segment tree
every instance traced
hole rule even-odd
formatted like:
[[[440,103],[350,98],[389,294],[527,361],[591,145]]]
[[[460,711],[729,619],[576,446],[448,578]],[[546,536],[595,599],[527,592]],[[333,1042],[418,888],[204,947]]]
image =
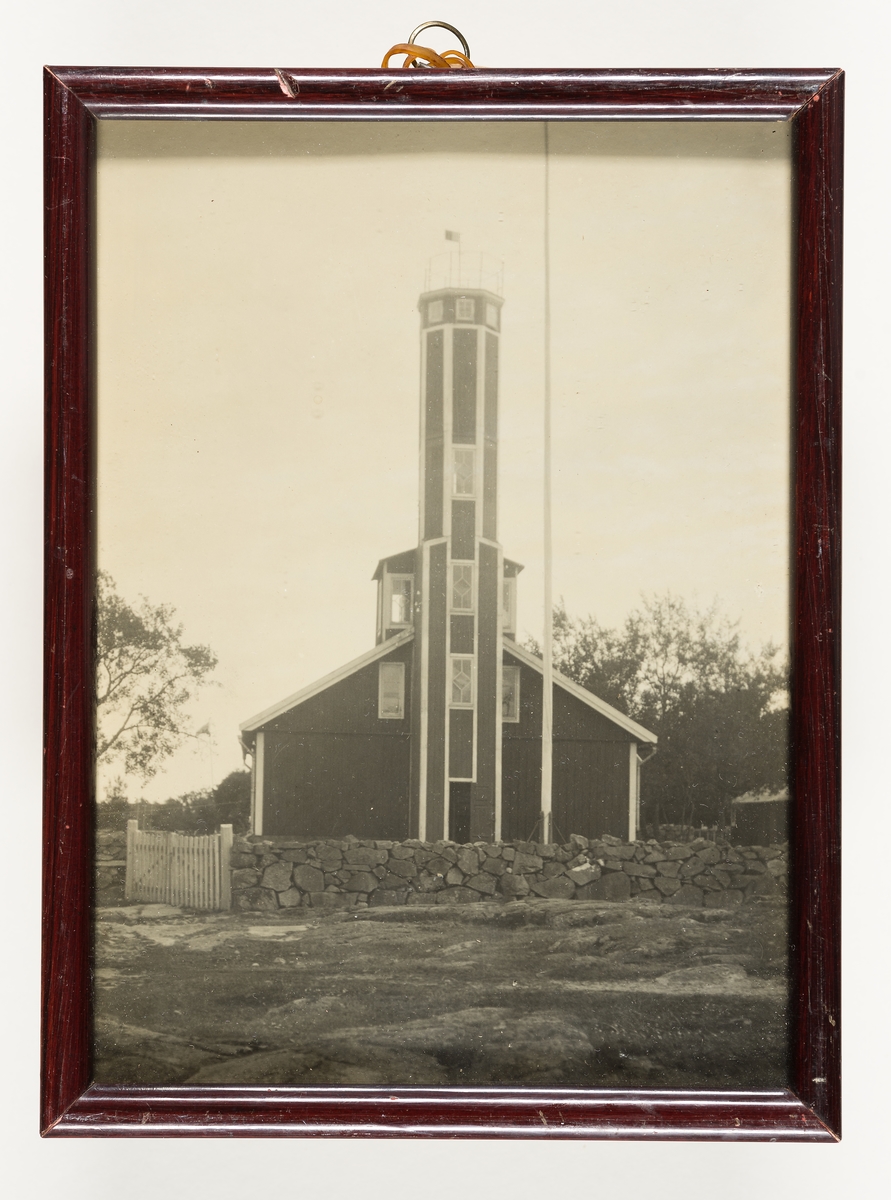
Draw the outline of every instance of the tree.
[[[715,604],[703,613],[689,607],[683,599],[668,593],[645,599],[618,630],[604,629],[593,617],[571,618],[561,603],[553,616],[554,667],[658,735],[658,753],[642,772],[642,808],[645,822],[711,823],[728,821],[730,799],[747,792],[782,788],[787,782],[788,672],[770,643],[753,654],[743,648],[737,626],[723,617]]]
[[[109,573],[98,572],[96,701],[97,759],[100,763],[119,763],[125,772],[147,780],[156,773],[162,761],[173,753],[189,736],[187,707],[218,663],[216,656],[208,646],[183,644],[183,627],[174,623],[174,608],[168,605],[153,605],[143,596],[137,610],[120,597]]]

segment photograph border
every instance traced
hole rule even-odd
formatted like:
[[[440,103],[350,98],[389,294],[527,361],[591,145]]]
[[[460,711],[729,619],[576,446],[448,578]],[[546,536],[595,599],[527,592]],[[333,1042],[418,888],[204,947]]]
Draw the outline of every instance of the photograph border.
[[[46,376],[44,794],[41,1131],[46,1136],[251,1136],[500,1137],[778,1141],[836,1141],[840,1135],[840,699],[840,462],[843,74],[840,70],[412,70],[49,68],[45,70],[45,334]],[[97,120],[790,120],[793,131],[793,218],[792,354],[794,518],[790,541],[792,580],[792,867],[790,949],[792,962],[791,1087],[783,1090],[361,1087],[136,1087],[91,1085],[94,785],[93,710],[96,407],[95,160]]]

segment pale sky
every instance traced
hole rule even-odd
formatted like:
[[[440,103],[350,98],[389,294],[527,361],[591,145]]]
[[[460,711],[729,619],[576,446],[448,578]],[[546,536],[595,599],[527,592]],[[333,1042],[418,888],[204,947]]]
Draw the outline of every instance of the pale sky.
[[[428,259],[449,249],[444,229],[460,230],[463,250],[503,259],[499,536],[509,557],[523,562],[518,609],[520,631],[541,637],[544,162],[541,123],[257,122],[104,122],[99,123],[98,209],[99,453],[98,558],[126,598],[173,604],[189,641],[209,643],[220,657],[216,686],[195,703],[194,728],[211,721],[214,757],[188,746],[146,788],[132,780],[129,794],[156,800],[208,785],[240,765],[239,723],[374,646],[376,561],[417,544],[419,296]],[[550,124],[554,514],[554,590],[572,612],[618,626],[643,594],[670,590],[704,606],[718,597],[749,643],[788,643],[790,203],[789,126],[765,123],[572,122]]]

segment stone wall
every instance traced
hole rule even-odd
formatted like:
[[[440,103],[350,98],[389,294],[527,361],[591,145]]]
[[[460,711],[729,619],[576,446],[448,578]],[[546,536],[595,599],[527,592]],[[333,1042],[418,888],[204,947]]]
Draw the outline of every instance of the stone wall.
[[[688,843],[652,840],[629,843],[607,835],[595,841],[574,834],[565,845],[521,842],[461,845],[444,841],[375,841],[352,838],[307,842],[254,835],[235,839],[231,858],[233,908],[243,911],[275,911],[299,906],[326,909],[411,904],[447,904],[549,898],[683,904],[719,908],[738,905],[751,898],[785,893],[787,876],[786,845],[742,847],[700,838]]]

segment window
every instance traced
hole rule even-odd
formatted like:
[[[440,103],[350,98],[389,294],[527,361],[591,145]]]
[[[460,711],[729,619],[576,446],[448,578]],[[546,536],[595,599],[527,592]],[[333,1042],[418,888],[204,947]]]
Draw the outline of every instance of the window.
[[[519,700],[520,696],[520,667],[503,667],[502,697],[502,720],[509,722],[519,722],[520,716]]]
[[[433,301],[428,304],[428,324],[437,324],[442,322],[443,318],[443,304],[442,300]]]
[[[403,719],[405,714],[405,664],[401,662],[393,663],[385,662],[379,664],[379,684],[378,711],[379,719]]]
[[[474,492],[475,454],[472,449],[453,449],[453,494],[472,496]]]
[[[475,316],[475,304],[473,298],[459,298],[456,302],[456,319],[459,321],[473,321]]]
[[[495,329],[498,329],[498,311],[496,305],[487,302],[486,307],[486,324]]]
[[[451,704],[455,706],[470,707],[473,703],[473,660],[469,658],[452,658],[451,687]]]
[[[473,566],[469,564],[458,564],[452,566],[451,608],[455,610],[466,611],[472,611],[474,606],[473,599]]]
[[[503,580],[502,597],[502,619],[504,632],[515,633],[516,581],[515,577],[508,577]]]
[[[389,599],[386,613],[388,627],[412,624],[412,604],[413,576],[388,576],[389,584]]]

